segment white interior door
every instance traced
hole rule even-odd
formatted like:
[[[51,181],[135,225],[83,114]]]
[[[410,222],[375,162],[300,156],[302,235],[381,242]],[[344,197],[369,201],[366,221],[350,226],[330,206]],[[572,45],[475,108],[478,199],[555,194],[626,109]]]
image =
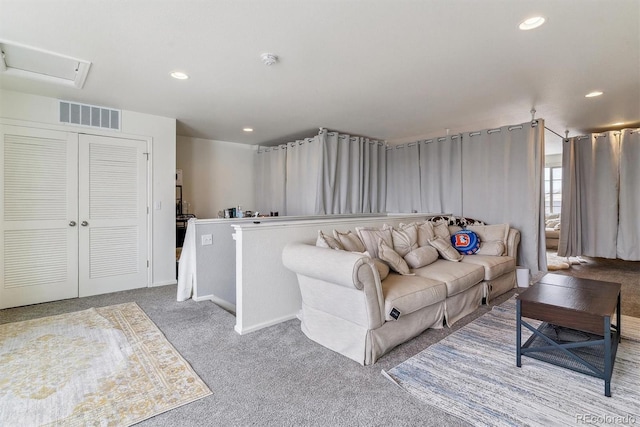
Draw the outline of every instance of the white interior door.
[[[78,207],[79,257],[79,297],[88,296],[148,286],[147,170],[146,141],[81,134],[79,138],[78,148],[79,164],[79,203]]]
[[[0,235],[0,248],[2,255],[0,262],[0,308],[4,308],[70,298],[78,296],[78,281],[77,170],[77,134],[13,126],[0,125],[0,137],[3,144],[0,154],[3,171],[0,175],[1,182],[0,209],[2,228]]]

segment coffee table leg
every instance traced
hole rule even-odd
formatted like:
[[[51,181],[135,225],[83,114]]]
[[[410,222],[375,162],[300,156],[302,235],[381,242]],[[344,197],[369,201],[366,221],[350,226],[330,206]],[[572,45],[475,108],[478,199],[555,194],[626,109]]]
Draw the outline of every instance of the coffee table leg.
[[[516,359],[516,363],[517,367],[521,367],[521,301],[517,299],[516,304],[516,355],[517,355]]]
[[[612,373],[612,362],[611,358],[612,354],[611,347],[611,320],[610,316],[604,316],[604,350],[605,365],[604,369],[605,391],[605,396],[611,397],[610,384]]]
[[[618,295],[617,302],[616,317],[618,337],[618,343],[622,342],[621,341],[621,294],[619,293]]]

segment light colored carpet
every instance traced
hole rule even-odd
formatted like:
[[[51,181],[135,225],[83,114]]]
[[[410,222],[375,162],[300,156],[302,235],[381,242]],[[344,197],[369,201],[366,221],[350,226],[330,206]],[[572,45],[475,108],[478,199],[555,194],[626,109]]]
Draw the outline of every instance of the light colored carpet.
[[[632,340],[640,342],[640,318],[633,317],[624,315],[621,315],[622,331],[622,337]]]
[[[604,381],[599,379],[523,356],[521,368],[516,367],[515,332],[515,299],[510,299],[419,354],[383,374],[409,393],[424,402],[444,410],[474,425],[501,426],[558,426],[584,423],[609,424],[608,420],[615,420],[619,423],[634,423],[640,421],[640,369],[640,343],[623,339],[618,349],[611,385],[612,397],[604,397]],[[531,333],[523,328],[523,342]]]
[[[127,426],[211,394],[209,389],[136,303],[127,303],[118,305],[0,325],[0,425],[23,425],[27,426],[54,425],[59,426],[110,425]]]

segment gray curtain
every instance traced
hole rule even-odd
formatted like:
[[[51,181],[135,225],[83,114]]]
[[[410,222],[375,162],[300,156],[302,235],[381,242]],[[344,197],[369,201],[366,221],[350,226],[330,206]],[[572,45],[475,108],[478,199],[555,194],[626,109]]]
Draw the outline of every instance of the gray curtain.
[[[640,212],[640,170],[640,130],[632,130],[626,129],[621,132],[620,149],[620,161],[619,220],[617,238],[617,257],[625,260],[640,261],[640,220],[638,216]]]
[[[563,143],[563,201],[561,219],[561,231],[558,250],[560,256],[575,256],[584,255],[593,257],[614,258],[635,261],[640,261],[640,222],[637,215],[640,210],[640,197],[637,189],[640,187],[640,138],[638,130],[626,129],[620,132],[614,131],[577,137],[566,139]]]
[[[285,201],[286,153],[286,145],[266,148],[259,147],[255,159],[256,180],[255,183],[256,205],[255,207],[256,211],[267,214],[274,212],[284,215],[286,207]]]
[[[461,143],[462,139],[460,135],[456,135],[420,141],[418,145],[419,149],[420,191],[420,203],[422,212],[433,213],[450,213],[456,215],[460,215],[462,211],[462,170]]]
[[[544,159],[544,120],[537,120],[519,125],[462,134],[462,212],[464,216],[480,219],[489,224],[508,223],[521,232],[521,243],[518,263],[530,269],[533,275],[539,271],[546,271],[546,260],[544,230],[544,202],[543,181]]]
[[[323,147],[319,136],[297,141],[287,144],[286,175],[286,204],[285,215],[293,216],[298,215],[311,215],[316,213],[316,203],[319,196],[320,182],[322,175],[322,163]]]
[[[388,212],[403,213],[417,212],[422,211],[420,196],[420,167],[418,143],[414,143],[398,145],[394,147],[390,147],[387,152],[387,192],[386,207]]]
[[[373,213],[385,212],[386,192],[386,143],[366,138],[340,134],[322,129],[317,136],[269,148],[259,148],[256,159],[256,209],[265,212],[279,211],[279,215],[303,215]]]
[[[561,217],[561,233],[559,241],[558,252],[559,256],[576,256],[583,255],[595,257],[616,258],[617,250],[619,174],[620,146],[618,135],[613,132],[570,138],[563,142],[563,201]]]
[[[385,206],[384,202],[386,193],[386,151],[385,146],[382,142],[362,137],[352,136],[329,131],[322,129],[318,135],[322,148],[322,174],[319,182],[320,186],[315,212],[319,214],[344,214],[384,212]]]

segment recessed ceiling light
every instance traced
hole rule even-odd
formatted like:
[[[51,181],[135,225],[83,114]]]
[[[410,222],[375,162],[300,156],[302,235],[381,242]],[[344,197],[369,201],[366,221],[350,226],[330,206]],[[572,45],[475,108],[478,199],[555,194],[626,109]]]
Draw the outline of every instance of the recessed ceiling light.
[[[610,126],[621,126],[625,124],[624,122],[616,122],[618,123],[614,123]]]
[[[176,78],[174,79],[184,80],[189,79],[189,76],[186,74],[182,72],[176,71],[170,73],[171,77]]]
[[[527,19],[519,24],[519,29],[522,30],[529,30],[537,28],[544,24],[545,20],[545,18],[540,16],[535,16],[537,17],[532,17]]]
[[[601,91],[593,91],[589,93],[584,96],[590,98],[592,97],[595,97],[603,95],[603,92]]]
[[[242,129],[244,130],[242,131],[247,132],[253,132],[254,129],[249,127],[246,127]]]

